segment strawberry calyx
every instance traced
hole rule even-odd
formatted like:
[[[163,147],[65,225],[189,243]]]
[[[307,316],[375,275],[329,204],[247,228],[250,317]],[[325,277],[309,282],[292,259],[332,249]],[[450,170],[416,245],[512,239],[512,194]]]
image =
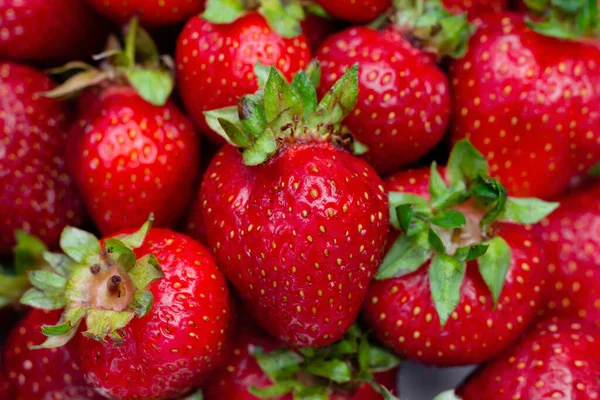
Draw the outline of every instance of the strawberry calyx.
[[[433,400],[461,400],[461,398],[457,396],[454,390],[450,390],[446,391],[437,395]]]
[[[331,345],[320,348],[303,348],[296,350],[282,348],[266,353],[259,347],[254,348],[253,354],[262,370],[267,374],[274,384],[268,387],[262,388],[251,387],[249,391],[254,396],[266,399],[282,396],[293,392],[294,399],[328,399],[333,392],[352,392],[360,383],[367,383],[386,400],[398,400],[389,390],[375,381],[373,374],[390,370],[400,365],[400,359],[383,348],[370,343],[367,335],[355,324],[348,331],[343,339]]]
[[[255,71],[259,81],[259,89],[257,93],[243,97],[238,101],[238,105],[204,113],[208,125],[232,145],[238,147],[242,153],[244,164],[249,165],[257,165],[265,162],[283,145],[287,142],[299,140],[333,140],[342,145],[350,145],[351,138],[343,134],[340,124],[344,117],[348,115],[356,104],[358,92],[358,65],[350,67],[318,104],[316,89],[320,78],[320,66],[313,61],[306,70],[296,73],[290,85],[280,72],[273,67],[256,66]]]
[[[466,13],[453,14],[448,11],[440,0],[394,0],[394,6],[390,18],[393,28],[401,31],[414,43],[426,52],[433,54],[439,59],[444,57],[461,58],[466,54],[469,39],[475,31],[474,25],[470,24]]]
[[[87,329],[82,334],[104,343],[107,336],[115,343],[121,343],[123,339],[119,333],[134,317],[142,317],[152,308],[153,294],[146,289],[149,284],[163,277],[163,273],[154,255],[147,255],[137,260],[133,249],[141,246],[152,225],[153,217],[148,220],[136,233],[106,239],[103,244],[92,234],[73,227],[65,227],[60,238],[60,246],[64,254],[44,252],[43,257],[50,267],[50,270],[29,271],[29,279],[33,287],[22,296],[21,303],[36,308],[48,310],[64,309],[62,316],[55,326],[42,326],[42,331],[48,338],[44,343],[33,348],[50,348],[59,347],[67,343],[77,332],[81,322],[85,320]]]
[[[557,208],[559,204],[532,198],[518,198],[508,197],[505,187],[497,180],[489,176],[487,159],[465,139],[456,143],[451,153],[446,170],[446,180],[441,176],[436,164],[432,164],[429,185],[429,199],[413,194],[394,192],[389,193],[391,224],[403,233],[394,243],[386,255],[375,277],[380,280],[404,276],[417,270],[430,260],[429,275],[432,298],[443,326],[460,301],[460,288],[465,275],[467,262],[477,260],[480,274],[488,287],[496,304],[502,291],[511,260],[511,249],[505,240],[496,233],[495,221],[500,221],[531,225],[541,220]]]
[[[64,83],[52,90],[43,94],[47,97],[58,98],[68,98],[84,89],[110,82],[128,84],[133,87],[142,98],[153,105],[161,106],[166,103],[174,87],[173,68],[173,63],[167,56],[160,56],[158,49],[150,36],[139,24],[138,18],[134,17],[124,28],[123,33],[124,41],[123,46],[117,37],[111,36],[103,53],[94,56],[95,60],[102,61],[100,65],[96,67],[80,61],[69,62],[63,66],[49,70],[50,74],[70,76]]]
[[[306,17],[306,12],[321,16],[326,16],[327,14],[323,8],[316,3],[296,0],[208,0],[206,4],[206,8],[201,17],[210,22],[217,24],[228,24],[233,22],[242,17],[251,11],[258,11],[265,19],[271,28],[285,38],[293,38],[302,34],[302,28],[301,23]]]
[[[597,0],[525,0],[526,5],[536,16],[533,18],[526,18],[526,22],[529,27],[535,31],[543,35],[565,39],[575,40],[587,37],[598,37],[599,33],[598,18],[598,4]]]

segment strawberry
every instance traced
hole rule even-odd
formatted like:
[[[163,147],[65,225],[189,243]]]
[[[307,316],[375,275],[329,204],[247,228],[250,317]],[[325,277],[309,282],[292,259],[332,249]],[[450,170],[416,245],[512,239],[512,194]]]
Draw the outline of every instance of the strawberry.
[[[507,10],[509,6],[509,0],[442,0],[443,3],[448,10],[454,13],[468,12],[470,14],[477,14],[485,12],[499,12]]]
[[[84,0],[96,10],[117,23],[122,24],[128,21],[135,16],[139,16],[141,23],[145,26],[157,27],[182,22],[195,15],[201,12],[204,6],[205,0],[137,0],[117,1],[95,0]]]
[[[509,192],[516,196],[554,197],[564,190],[573,176],[580,174],[600,158],[600,114],[596,111],[600,103],[600,73],[597,66],[600,62],[600,47],[596,41],[570,41],[537,33],[534,29],[548,34],[562,32],[553,24],[529,24],[533,29],[528,26],[521,15],[506,13],[495,13],[481,16],[480,26],[470,42],[467,56],[451,64],[450,73],[453,84],[454,124],[452,136],[454,141],[466,137],[490,160],[492,175],[505,183]]]
[[[392,5],[392,0],[365,0],[361,1],[349,0],[316,0],[325,10],[335,17],[355,23],[363,23],[372,21]]]
[[[255,64],[259,61],[265,65],[274,65],[290,79],[295,72],[307,66],[311,58],[310,50],[306,37],[301,32],[301,24],[282,10],[269,14],[263,10],[264,17],[255,11],[247,11],[240,5],[234,14],[223,15],[222,0],[209,0],[206,13],[188,21],[178,40],[176,54],[179,89],[184,105],[198,127],[212,141],[221,145],[226,142],[210,128],[205,121],[203,112],[218,108],[235,105],[239,97],[257,90],[258,82],[253,70]],[[280,4],[278,0],[269,3]]]
[[[12,387],[9,380],[6,377],[2,370],[2,366],[0,364],[0,398],[7,399],[12,399],[15,397],[13,393]]]
[[[551,275],[547,289],[547,299],[546,312],[552,315],[556,315],[586,318],[600,326],[600,183],[565,196],[561,200],[561,207],[536,226],[536,230],[543,241],[548,265],[548,269]]]
[[[457,42],[464,43],[471,30],[464,15],[454,16],[444,11],[438,2],[428,2],[427,8],[420,10],[406,7],[397,12],[396,19],[399,23],[381,31],[363,27],[352,27],[330,37],[315,55],[324,66],[319,93],[324,94],[350,65],[358,62],[362,67],[359,79],[359,93],[357,106],[344,122],[351,134],[368,149],[363,157],[382,174],[394,172],[423,156],[441,140],[449,123],[450,111],[449,83],[445,74],[436,64],[434,58],[413,44],[415,36],[410,33],[416,25],[431,24],[430,29],[422,27],[420,39],[426,48],[431,49],[435,46],[446,49],[441,52],[453,52],[457,57],[462,52]],[[451,33],[443,29],[434,31],[433,24],[443,24],[454,29]],[[436,13],[435,21],[430,17],[432,12]]]
[[[168,98],[172,85],[170,73],[162,68],[157,50],[147,33],[138,27],[134,19],[126,33],[125,50],[107,54],[111,57],[112,64],[105,62],[100,69],[75,63],[75,67],[85,69],[47,95],[59,97],[87,86],[100,85],[89,89],[80,99],[78,118],[69,133],[69,167],[92,220],[104,235],[141,225],[150,213],[155,213],[157,226],[171,226],[181,217],[191,198],[199,167],[199,140],[190,121]],[[139,66],[130,54],[138,54]]]
[[[429,173],[422,170],[409,170],[390,177],[385,184],[389,193],[392,223],[395,228],[390,234],[388,251],[365,300],[363,315],[379,338],[398,353],[425,363],[448,366],[478,363],[492,358],[519,336],[535,316],[540,303],[546,276],[542,252],[530,231],[517,223],[533,223],[553,211],[558,205],[534,199],[507,198],[505,189],[499,182],[489,177],[485,158],[466,140],[456,143],[446,169],[440,169],[434,164]]]
[[[398,399],[390,393],[396,385],[398,359],[381,348],[371,345],[365,338],[361,338],[360,329],[356,326],[352,327],[344,339],[330,346],[313,351],[306,349],[295,351],[287,349],[278,341],[251,327],[245,326],[239,333],[233,344],[233,356],[228,365],[214,374],[202,389],[204,396],[209,399],[232,400],[257,400],[263,398],[278,400],[292,400],[292,398],[307,398],[310,393],[316,398],[328,400],[382,400],[382,394],[387,395],[386,400]],[[363,357],[361,366],[358,362],[358,357]]]
[[[57,320],[60,315],[59,311],[48,312],[34,309],[13,329],[7,341],[4,345],[3,372],[7,379],[7,382],[13,390],[12,397],[1,397],[5,399],[18,400],[43,399],[61,399],[80,400],[103,399],[100,395],[95,393],[85,382],[79,364],[75,344],[71,343],[64,347],[57,349],[46,349],[38,350],[30,348],[44,341],[44,335],[38,331],[42,324],[52,323]]]
[[[81,0],[5,0],[0,3],[0,59],[6,59],[37,63],[50,64],[88,56],[100,50],[107,33],[106,26],[100,18],[92,13]]]
[[[39,236],[49,246],[56,246],[61,230],[66,224],[79,225],[83,217],[83,208],[64,165],[64,145],[70,117],[67,107],[54,100],[42,97],[40,93],[54,88],[54,83],[42,73],[28,67],[11,63],[0,63],[0,95],[3,100],[0,104],[0,184],[3,189],[0,195],[0,254],[7,255],[11,252],[14,242],[14,230],[21,229]]]
[[[307,39],[311,52],[316,52],[322,44],[327,38],[329,36],[335,32],[336,26],[333,22],[321,16],[310,14],[308,14],[302,22],[302,29]]]
[[[548,399],[590,400],[600,398],[600,384],[597,379],[600,374],[600,349],[597,331],[594,327],[579,321],[552,319],[539,322],[531,331],[497,359],[484,366],[465,384],[457,390],[458,398],[464,400],[485,400],[489,399],[500,400],[526,399],[531,400]],[[453,396],[445,399],[458,399]]]
[[[67,226],[61,237],[61,246],[66,255],[46,253],[45,258],[56,272],[42,271],[29,272],[33,287],[21,299],[22,303],[38,308],[55,309],[65,306],[65,310],[56,325],[41,327],[48,338],[40,347],[52,348],[71,345],[73,336],[81,359],[81,369],[87,382],[104,396],[122,399],[161,399],[179,396],[198,386],[207,375],[225,361],[227,356],[231,314],[227,284],[210,254],[204,247],[187,236],[165,229],[150,229],[151,221],[147,221],[136,233],[115,235],[100,242],[92,234]],[[75,335],[81,325],[83,333]]]
[[[341,147],[345,139],[335,130],[342,117],[351,110],[356,98],[358,70],[354,65],[317,106],[316,92],[309,76],[316,82],[318,73],[299,72],[290,86],[275,68],[271,68],[264,90],[240,100],[239,117],[226,109],[207,113],[207,121],[219,121],[225,136],[242,150],[226,144],[213,160],[203,179],[198,200],[193,207],[203,214],[208,240],[220,266],[262,327],[275,337],[295,347],[313,347],[326,345],[339,340],[354,321],[370,280],[379,264],[387,232],[387,203],[380,180],[367,164],[353,157]]]

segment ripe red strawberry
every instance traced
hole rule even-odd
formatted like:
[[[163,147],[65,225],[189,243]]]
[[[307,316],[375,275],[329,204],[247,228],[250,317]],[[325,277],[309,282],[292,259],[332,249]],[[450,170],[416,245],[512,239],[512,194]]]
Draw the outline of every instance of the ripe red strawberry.
[[[301,33],[300,24],[297,24],[298,31],[292,29],[293,25],[286,25],[292,32],[278,33],[264,17],[254,11],[244,14],[242,9],[238,18],[234,18],[228,23],[219,23],[220,12],[218,8],[212,14],[208,14],[210,7],[203,16],[195,17],[188,21],[177,42],[176,61],[180,94],[188,112],[196,124],[207,137],[216,143],[223,144],[224,140],[209,127],[204,118],[205,111],[223,107],[236,105],[237,99],[246,94],[255,92],[258,88],[258,82],[254,72],[254,66],[259,60],[262,64],[276,66],[287,78],[291,78],[295,72],[306,67],[311,58],[310,50],[306,37]],[[217,8],[219,1],[210,0],[208,6],[214,3]]]
[[[540,322],[524,337],[498,358],[485,366],[456,392],[462,400],[501,400],[526,399],[530,400],[547,399],[590,400],[600,398],[600,384],[597,379],[600,374],[600,344],[596,328],[579,321],[552,319]]]
[[[39,93],[53,89],[54,83],[40,72],[25,66],[9,63],[0,63],[0,96],[3,100],[0,105],[0,185],[3,189],[0,195],[0,254],[7,255],[11,253],[14,243],[14,230],[21,229],[38,236],[50,246],[56,246],[62,229],[66,224],[76,225],[80,224],[83,216],[83,208],[64,166],[64,146],[70,116],[67,107],[54,100],[42,97]]]
[[[364,342],[363,351],[368,349],[377,359],[371,356],[363,370],[375,379],[376,385],[372,386],[359,377],[360,372],[357,368],[358,338],[352,335],[360,332],[354,326],[345,339],[328,347],[317,350],[315,354],[302,355],[298,352],[286,349],[280,342],[246,325],[239,333],[233,344],[233,356],[226,367],[216,372],[202,388],[205,398],[225,400],[257,400],[265,397],[258,395],[272,393],[271,400],[293,400],[294,394],[300,397],[308,392],[321,394],[325,400],[383,400],[382,396],[377,390],[395,391],[396,383],[398,359],[381,349]],[[301,371],[283,377],[287,371],[282,366],[297,368]],[[342,347],[350,346],[349,354],[337,354]],[[335,366],[340,375],[335,378],[338,382],[330,378]],[[281,361],[279,370],[271,368],[271,363]],[[315,368],[323,359],[327,361],[319,371]],[[304,374],[303,383],[296,381],[298,374]],[[277,394],[275,388],[282,388]],[[397,399],[391,395],[388,400]],[[293,391],[292,383],[297,387]]]
[[[3,372],[13,391],[12,397],[0,397],[9,400],[54,399],[87,400],[103,398],[96,393],[85,383],[79,364],[75,344],[71,343],[59,349],[30,349],[30,346],[37,345],[44,341],[45,336],[40,332],[40,326],[44,324],[53,323],[59,318],[60,312],[56,311],[50,312],[34,309],[13,329],[7,341],[4,345]]]
[[[600,326],[600,183],[565,196],[561,200],[561,207],[536,226],[536,230],[542,239],[548,264],[548,269],[551,275],[547,287],[547,295],[546,314],[577,317],[588,319]]]
[[[372,21],[392,5],[392,0],[365,0],[361,1],[349,0],[317,0],[317,2],[329,12],[334,17],[357,23]]]
[[[67,61],[73,59],[87,57],[101,50],[103,42],[106,38],[107,30],[101,19],[97,16],[80,0],[5,0],[0,3],[0,59],[7,59],[28,62],[48,64]]]
[[[487,12],[499,12],[507,10],[509,7],[509,0],[441,0],[448,10],[454,13],[467,12],[471,15]]]
[[[0,367],[0,398],[7,399],[12,399],[16,396],[14,396],[12,387],[9,380],[6,377],[4,373],[1,364]]]
[[[75,336],[81,361],[81,368],[87,382],[105,397],[124,399],[161,399],[179,396],[199,385],[212,370],[221,366],[228,356],[231,314],[228,290],[225,278],[218,270],[208,250],[187,236],[165,229],[151,229],[149,220],[140,230],[132,234],[121,234],[99,241],[89,233],[72,228],[66,228],[61,237],[61,246],[67,255],[46,255],[56,273],[37,271],[29,273],[34,287],[23,296],[22,303],[40,308],[66,307],[57,326],[43,326],[43,332],[49,337],[42,347],[49,348],[62,346]],[[78,327],[83,323],[83,334],[77,334]]]
[[[443,15],[434,22],[446,21],[461,27],[450,35],[445,30],[429,31],[423,27],[422,44],[429,50],[439,45],[442,55],[450,52],[461,53],[456,43],[449,47],[448,38],[464,43],[469,34],[470,29],[465,16],[453,16],[443,10],[442,6],[438,4],[421,11],[405,9],[398,12],[398,20],[407,21],[379,32],[370,28],[353,27],[331,36],[322,46],[315,57],[324,65],[319,93],[324,94],[350,65],[358,63],[362,66],[359,82],[360,87],[357,106],[351,114],[344,120],[344,124],[360,143],[367,146],[368,150],[364,155],[365,159],[374,166],[379,173],[386,174],[397,171],[402,167],[421,158],[441,140],[449,123],[450,111],[450,96],[448,79],[442,70],[436,65],[434,57],[413,44],[415,39],[411,32],[410,22],[419,25],[418,20],[433,25],[430,13],[435,11]]]
[[[117,1],[95,0],[84,0],[88,3],[96,10],[117,23],[122,24],[128,21],[135,16],[139,16],[140,21],[143,25],[152,27],[180,23],[201,12],[204,6],[205,0],[137,0]]]
[[[386,188],[389,193],[393,224],[398,230],[392,231],[388,242],[391,246],[368,292],[364,307],[364,317],[380,339],[398,353],[425,363],[441,365],[463,365],[482,362],[496,355],[520,335],[535,316],[540,303],[546,275],[542,252],[529,229],[509,221],[536,222],[558,206],[533,199],[506,199],[506,193],[498,181],[488,178],[485,160],[467,141],[457,143],[451,155],[448,168],[439,170],[434,166],[431,174],[423,170],[411,170],[394,175],[387,180]],[[447,187],[441,174],[445,174],[445,181],[451,184]]]
[[[379,263],[387,233],[387,203],[380,180],[367,164],[353,157],[334,142],[339,139],[334,127],[353,106],[357,89],[358,69],[353,66],[317,107],[316,93],[307,74],[299,72],[291,87],[275,69],[271,69],[264,93],[245,97],[240,100],[241,119],[219,119],[231,141],[243,149],[242,154],[234,147],[225,145],[213,160],[204,178],[195,212],[203,213],[209,243],[216,255],[218,263],[262,327],[276,337],[294,346],[323,346],[340,339],[354,321],[371,277]],[[221,115],[222,109],[206,114],[212,118]]]
[[[470,41],[467,55],[453,64],[450,69],[453,86],[454,121],[453,140],[467,137],[491,161],[491,174],[506,184],[509,193],[518,196],[554,197],[564,190],[573,176],[580,174],[600,159],[600,114],[596,111],[600,105],[600,74],[597,67],[600,62],[600,47],[596,41],[568,41],[539,34],[527,26],[521,15],[506,13],[493,13],[481,17],[481,25]]]

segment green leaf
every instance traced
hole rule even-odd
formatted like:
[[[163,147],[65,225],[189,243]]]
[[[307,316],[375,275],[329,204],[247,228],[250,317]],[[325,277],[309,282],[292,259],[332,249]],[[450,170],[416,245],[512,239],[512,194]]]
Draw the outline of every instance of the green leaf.
[[[19,230],[15,233],[16,239],[16,245],[14,249],[14,256],[15,274],[21,274],[32,269],[38,269],[44,265],[43,253],[48,250],[45,243],[38,238],[23,231]]]
[[[197,389],[195,392],[182,398],[181,400],[205,400],[201,389]]]
[[[302,385],[296,389],[296,391],[294,394],[294,400],[328,400],[329,398],[330,391],[328,387],[317,385],[312,386],[308,386]]]
[[[447,210],[439,213],[431,217],[429,220],[431,224],[444,228],[460,228],[466,226],[466,220],[464,216],[460,211],[454,210]]]
[[[125,47],[123,52],[121,56],[119,64],[127,69],[134,68],[136,63],[135,59],[136,41],[139,24],[139,18],[135,15],[125,27],[124,30],[123,35],[125,39]]]
[[[487,160],[468,140],[464,139],[457,142],[451,152],[447,167],[448,178],[451,184],[459,182],[464,182],[469,183],[479,177],[485,177],[489,176]]]
[[[262,371],[266,373],[272,381],[276,382],[280,380],[293,378],[299,370],[303,359],[299,354],[291,350],[282,348],[266,353],[265,353],[259,348],[255,348],[254,354],[253,354]]]
[[[485,253],[488,249],[488,245],[480,244],[475,244],[470,246],[458,248],[456,252],[455,257],[460,261],[471,261],[476,259]]]
[[[478,258],[478,264],[480,273],[493,296],[494,304],[496,304],[502,291],[511,260],[511,249],[507,242],[502,237],[498,236],[484,243],[488,247],[486,252]]]
[[[433,162],[431,166],[430,173],[429,184],[430,202],[433,204],[439,201],[440,198],[445,198],[448,194],[449,189],[444,180],[440,174],[437,167],[437,163]]]
[[[434,257],[429,268],[429,278],[432,298],[442,326],[444,326],[452,312],[456,309],[460,301],[460,292],[461,286],[466,270],[466,264],[447,255],[438,253]]]
[[[64,228],[61,234],[60,241],[60,247],[66,254],[78,263],[88,263],[87,261],[97,257],[100,252],[100,243],[96,237],[90,233],[73,227],[68,226]]]
[[[145,65],[153,66],[155,67],[159,65],[160,59],[160,54],[158,49],[152,38],[148,32],[144,29],[142,27],[138,26],[135,33],[136,34],[135,41],[135,51],[137,63]]]
[[[28,275],[32,286],[33,286],[50,296],[64,294],[66,285],[67,283],[67,279],[55,273],[47,271],[29,271]]]
[[[60,323],[56,325],[50,326],[52,325],[43,325],[42,328],[42,333],[47,336],[60,336],[65,334],[69,332],[72,328],[70,324],[65,322],[66,323]]]
[[[549,215],[561,205],[556,202],[548,202],[535,198],[519,198],[509,197],[501,213],[499,214],[498,219],[505,221],[509,221],[524,224],[534,224],[540,221]]]
[[[435,228],[431,227],[430,228],[428,232],[428,240],[429,244],[436,252],[441,253],[445,253],[445,246],[438,232]]]
[[[252,386],[248,389],[249,393],[256,397],[264,399],[270,399],[283,396],[290,393],[294,390],[296,385],[292,382],[286,381],[282,381],[284,382],[279,382],[271,386],[260,388]]]
[[[285,79],[277,69],[271,68],[268,80],[265,88],[264,105],[267,122],[278,138],[288,125],[293,125],[298,118],[303,116],[304,113],[302,100],[299,94],[289,85]]]
[[[74,336],[78,331],[81,322],[81,318],[76,320],[72,326],[68,323],[62,324],[54,327],[42,326],[42,332],[49,331],[49,333],[58,333],[63,327],[69,329],[65,329],[64,333],[60,334],[56,334],[48,335],[47,333],[48,338],[42,344],[34,346],[30,346],[31,349],[45,349],[58,348],[63,346],[69,342]]]
[[[270,74],[271,66],[261,64],[261,62],[257,61],[254,66],[254,72],[257,78],[259,88],[264,89],[268,80],[269,74]]]
[[[368,368],[370,372],[384,372],[394,368],[398,366],[401,362],[400,358],[383,348],[371,345],[370,344],[368,348],[369,354],[369,359]]]
[[[358,156],[366,154],[369,150],[368,146],[360,142],[353,137],[353,139],[350,144],[350,149],[352,154]]]
[[[134,318],[135,314],[129,311],[116,311],[108,310],[90,309],[88,311],[86,320],[87,330],[83,332],[83,335],[90,338],[101,342],[105,342],[105,337],[110,336],[113,340],[117,340],[118,336],[112,335],[117,331],[122,329]]]
[[[135,293],[133,301],[129,306],[129,310],[133,311],[137,316],[137,317],[141,318],[145,315],[151,310],[153,303],[154,297],[153,299],[153,294],[149,291],[139,291]]]
[[[58,273],[63,276],[69,276],[71,271],[74,266],[78,265],[73,259],[66,255],[61,253],[56,253],[46,252],[42,255],[47,264]]]
[[[268,130],[247,148],[243,151],[243,158],[244,164],[250,166],[262,164],[264,162],[277,151],[278,147],[276,139],[272,136],[271,132]]]
[[[304,71],[311,81],[314,87],[318,88],[320,84],[322,70],[321,65],[319,61],[315,59],[312,59],[307,66]]]
[[[249,95],[240,99],[238,106],[238,109],[240,120],[245,130],[252,136],[256,138],[260,136],[264,133],[267,126],[267,122],[262,96],[253,95]],[[235,136],[232,140],[238,144],[237,140],[249,142],[248,134],[245,134],[243,139],[236,139]],[[228,131],[225,126],[223,126],[226,131]],[[246,147],[250,144],[246,144]]]
[[[304,18],[303,11],[300,9],[298,13],[298,8],[294,7],[290,7],[284,8],[281,0],[261,0],[260,2],[261,6],[259,10],[271,28],[285,38],[293,38],[299,36],[302,32],[302,27],[299,20]],[[302,13],[301,19],[299,17],[299,12]]]
[[[390,222],[396,229],[401,229],[400,221],[398,220],[398,216],[396,211],[397,207],[405,204],[409,204],[413,206],[413,214],[416,213],[426,216],[431,215],[431,210],[427,201],[423,197],[408,193],[394,192],[389,192],[388,195],[389,202]]]
[[[334,359],[332,360],[317,360],[308,360],[305,368],[307,372],[320,377],[326,378],[332,381],[340,384],[349,382],[352,378],[352,371],[348,363],[343,361]]]
[[[152,213],[148,216],[148,220],[142,225],[140,229],[132,234],[119,236],[120,241],[126,246],[130,248],[134,249],[138,248],[142,246],[151,228],[154,221],[154,216]]]
[[[143,290],[151,283],[164,277],[164,274],[155,256],[149,253],[138,260],[129,272],[129,276],[137,289]]]
[[[109,79],[110,75],[108,72],[95,69],[91,69],[79,73],[73,76],[57,87],[49,91],[42,93],[44,97],[60,99],[66,99],[86,88],[95,86]]]
[[[315,87],[308,76],[303,71],[299,71],[294,77],[292,83],[292,88],[299,94],[301,98],[303,103],[304,113],[308,115],[312,113],[316,110],[317,104],[317,95]]]
[[[383,280],[395,277],[399,277],[413,272],[420,268],[431,256],[432,252],[428,239],[427,233],[423,232],[414,236],[402,235],[396,240],[387,253],[375,276],[376,280]]]
[[[250,138],[244,129],[239,127],[235,124],[228,120],[219,118],[218,121],[221,125],[222,129],[226,134],[230,143],[237,147],[246,148],[250,146],[251,144]]]
[[[396,209],[396,213],[400,227],[406,234],[409,229],[411,221],[413,217],[414,211],[414,205],[410,204],[400,204]]]
[[[219,109],[204,112],[205,121],[210,128],[216,133],[227,141],[230,145],[235,145],[232,141],[229,136],[223,128],[219,121],[221,119],[226,120],[233,124],[242,132],[243,129],[239,120],[238,106],[232,106]]]
[[[129,82],[135,89],[138,94],[146,101],[156,106],[161,106],[165,105],[173,89],[174,85],[173,77],[170,72],[162,69],[133,69],[124,71]]]
[[[306,12],[312,15],[320,17],[325,19],[329,19],[330,17],[327,12],[324,8],[314,1],[309,1],[305,3],[305,8]]]
[[[233,22],[245,14],[246,12],[243,2],[240,0],[207,0],[205,10],[201,16],[203,19],[216,24],[228,24]]]
[[[448,390],[438,395],[433,399],[436,400],[461,400],[461,398],[456,395],[454,391],[455,390]]]
[[[49,295],[35,288],[31,288],[22,296],[20,300],[21,304],[22,304],[36,308],[47,310],[55,310],[63,308],[66,304],[64,295]]]
[[[0,302],[3,305],[17,301],[26,290],[30,288],[30,283],[27,275],[12,275],[7,273],[3,271],[0,275],[0,299],[4,299]]]
[[[444,209],[464,203],[469,197],[469,193],[467,192],[465,183],[461,181],[451,184],[447,191],[439,193],[433,198],[430,199],[430,203],[432,208],[440,210],[440,209]]]

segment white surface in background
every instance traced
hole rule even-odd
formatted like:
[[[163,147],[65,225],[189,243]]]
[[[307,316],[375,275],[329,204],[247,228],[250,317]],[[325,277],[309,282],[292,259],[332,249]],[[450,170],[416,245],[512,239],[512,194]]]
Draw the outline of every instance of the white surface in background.
[[[446,390],[454,388],[460,384],[466,376],[474,370],[475,366],[450,368],[437,368],[427,367],[408,361],[402,361],[399,380],[400,396],[401,400],[431,400],[437,395]]]

